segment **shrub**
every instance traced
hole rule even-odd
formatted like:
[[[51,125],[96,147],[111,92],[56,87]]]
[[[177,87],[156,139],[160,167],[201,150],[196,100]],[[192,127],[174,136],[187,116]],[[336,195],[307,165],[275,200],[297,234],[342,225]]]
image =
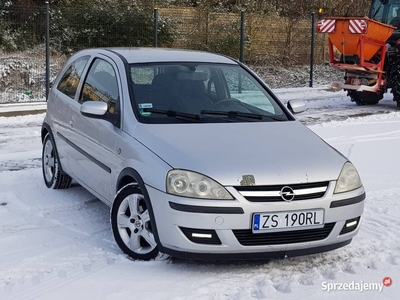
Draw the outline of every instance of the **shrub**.
[[[52,24],[50,33],[52,46],[63,53],[70,53],[84,48],[101,47],[130,47],[153,46],[153,15],[148,12],[130,9],[125,11],[111,11],[100,9],[88,9],[60,8],[52,11]],[[168,46],[173,40],[172,29],[167,20],[160,19],[158,26],[158,41],[161,46]]]

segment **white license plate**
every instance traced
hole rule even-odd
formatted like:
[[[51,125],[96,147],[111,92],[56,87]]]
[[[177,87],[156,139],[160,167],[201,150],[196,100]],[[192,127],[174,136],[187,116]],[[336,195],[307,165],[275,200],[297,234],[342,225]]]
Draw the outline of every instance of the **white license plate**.
[[[279,212],[257,213],[253,215],[252,229],[253,233],[259,233],[269,231],[283,231],[293,229],[302,229],[319,227],[323,227],[324,223],[324,212],[323,208],[318,210],[297,211],[283,212]]]

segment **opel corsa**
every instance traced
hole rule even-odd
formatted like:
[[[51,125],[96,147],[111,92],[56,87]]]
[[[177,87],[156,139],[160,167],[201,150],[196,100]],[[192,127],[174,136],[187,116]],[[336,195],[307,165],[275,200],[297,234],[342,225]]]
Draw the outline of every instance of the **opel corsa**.
[[[198,259],[258,259],[311,254],[334,249],[349,244],[358,231],[363,213],[365,194],[359,175],[351,162],[294,118],[293,114],[304,111],[306,106],[302,100],[289,101],[286,108],[262,80],[246,66],[228,57],[204,52],[164,49],[109,48],[84,50],[72,56],[59,73],[49,94],[47,111],[41,134],[43,144],[42,161],[44,181],[48,188],[67,189],[74,180],[111,208],[111,227],[116,242],[123,252],[135,259],[152,259],[163,253],[178,257]]]

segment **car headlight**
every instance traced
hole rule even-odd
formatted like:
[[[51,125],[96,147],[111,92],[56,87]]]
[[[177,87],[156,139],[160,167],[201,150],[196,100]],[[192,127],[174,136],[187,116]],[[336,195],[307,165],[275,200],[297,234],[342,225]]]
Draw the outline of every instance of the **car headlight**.
[[[225,188],[210,178],[204,175],[189,171],[183,170],[172,170],[167,173],[166,187],[167,193],[185,197],[207,199],[213,199],[218,200],[223,199],[230,200],[234,199]]]
[[[336,183],[335,191],[334,192],[335,194],[340,193],[351,191],[356,189],[362,186],[362,183],[358,173],[354,166],[349,162],[346,162],[343,167]]]

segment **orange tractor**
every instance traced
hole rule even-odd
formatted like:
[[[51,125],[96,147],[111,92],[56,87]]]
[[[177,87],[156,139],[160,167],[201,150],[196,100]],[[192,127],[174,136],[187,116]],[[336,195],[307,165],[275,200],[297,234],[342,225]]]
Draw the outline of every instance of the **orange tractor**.
[[[369,17],[327,17],[318,22],[317,32],[328,33],[330,62],[332,66],[345,72],[344,82],[333,82],[332,87],[346,90],[352,101],[359,105],[368,104],[376,104],[382,99],[385,92],[390,88],[393,95],[393,100],[397,102],[397,106],[400,107],[400,0],[373,0],[370,11]]]

